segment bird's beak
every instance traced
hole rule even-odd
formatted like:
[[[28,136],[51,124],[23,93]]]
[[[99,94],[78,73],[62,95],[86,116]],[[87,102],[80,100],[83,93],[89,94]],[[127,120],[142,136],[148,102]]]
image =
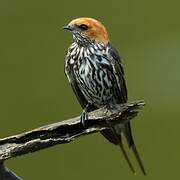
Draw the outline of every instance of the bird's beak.
[[[73,31],[74,28],[70,25],[67,25],[63,27],[63,29],[71,31]]]

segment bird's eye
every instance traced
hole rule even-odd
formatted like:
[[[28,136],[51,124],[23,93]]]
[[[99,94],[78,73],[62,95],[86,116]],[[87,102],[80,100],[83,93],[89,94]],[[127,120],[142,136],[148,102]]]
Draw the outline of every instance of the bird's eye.
[[[82,30],[88,30],[88,26],[84,24],[82,24],[78,27]]]

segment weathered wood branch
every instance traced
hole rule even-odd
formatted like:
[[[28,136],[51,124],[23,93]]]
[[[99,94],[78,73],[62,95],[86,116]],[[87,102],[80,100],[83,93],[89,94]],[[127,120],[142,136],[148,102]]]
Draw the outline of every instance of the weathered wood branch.
[[[11,171],[6,167],[4,166],[3,162],[0,162],[0,180],[23,180],[21,178],[16,175],[16,174]]]
[[[85,121],[86,128],[84,128],[81,122],[79,117],[74,118],[52,124],[47,125],[24,133],[0,139],[0,180],[11,180],[8,178],[1,179],[2,172],[5,172],[6,168],[3,166],[3,162],[8,159],[11,158],[32,152],[34,152],[46,148],[59,144],[68,143],[80,136],[100,131],[118,123],[123,123],[130,120],[135,117],[138,113],[139,109],[140,109],[145,105],[144,101],[138,101],[136,102],[128,103],[116,106],[115,108],[110,111],[105,108],[101,108],[92,112],[88,113],[88,120]],[[13,172],[7,171],[11,174]],[[17,179],[15,175],[14,180]],[[1,170],[4,169],[4,171]]]

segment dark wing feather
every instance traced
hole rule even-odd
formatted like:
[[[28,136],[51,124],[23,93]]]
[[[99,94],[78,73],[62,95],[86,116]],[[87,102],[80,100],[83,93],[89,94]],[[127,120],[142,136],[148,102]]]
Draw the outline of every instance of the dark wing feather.
[[[109,49],[108,54],[107,56],[110,61],[112,66],[111,65],[111,70],[114,75],[115,75],[117,84],[120,84],[116,87],[118,91],[116,94],[117,98],[117,103],[123,103],[127,102],[127,90],[124,77],[124,71],[121,59],[116,49],[114,49],[109,43],[110,48]],[[121,140],[121,130],[118,131],[120,131],[119,136],[117,133],[118,138],[114,136],[116,135],[110,129],[108,130],[104,130],[101,132],[103,136],[107,138],[110,142],[116,145],[118,145]]]
[[[116,79],[116,86],[114,86],[115,90],[114,92],[115,94],[116,99],[116,103],[126,103],[127,101],[127,90],[125,81],[124,76],[124,72],[122,63],[119,55],[117,51],[109,44],[110,48],[107,56],[109,60],[111,63],[111,70],[114,75]],[[109,140],[112,143],[119,146],[120,147],[124,157],[127,162],[129,167],[134,174],[135,172],[134,168],[125,150],[123,145],[121,135],[122,137],[122,133],[124,133],[126,137],[126,128],[124,124],[119,124],[121,125],[116,125],[115,127],[111,127],[111,129],[105,130],[104,130],[101,132],[103,136]],[[129,138],[127,138],[128,142],[129,145]]]
[[[121,59],[116,49],[114,48],[109,44],[110,48],[109,49],[109,54],[111,59],[111,63],[114,70],[114,74],[116,78],[118,84],[119,90],[119,99],[122,101],[117,103],[125,103],[127,102],[127,90],[125,81],[124,76],[124,71]],[[146,173],[143,164],[140,157],[133,139],[130,123],[130,121],[122,126],[120,126],[118,131],[122,131],[125,136],[127,140],[129,147],[132,148],[132,149],[137,160],[142,171],[145,176]],[[134,171],[132,166],[125,151],[123,152],[123,148],[121,140],[121,134],[120,136],[118,132],[116,134],[120,142],[120,146],[123,153],[128,163],[128,164],[132,171]],[[108,138],[108,137],[112,138],[112,134],[107,131],[108,132],[103,132],[103,135],[111,142],[113,141]],[[116,128],[115,130],[116,132],[118,125]],[[116,144],[115,142],[114,144]]]
[[[119,55],[117,50],[111,46],[110,47],[109,52],[112,64],[114,71],[115,76],[118,84],[119,90],[119,99],[121,99],[123,100],[116,103],[126,103],[127,101],[127,89],[124,77],[124,71],[122,61]],[[130,122],[125,125],[125,135],[127,139],[129,146],[130,146],[134,143],[131,131]]]
[[[121,102],[119,101],[118,103],[123,103],[127,102],[127,89],[124,77],[124,71],[122,61],[117,50],[111,46],[110,45],[109,52],[109,58],[110,58],[113,69],[113,72],[116,78],[116,80],[118,84],[119,90],[119,94],[120,98],[118,98],[123,100]]]
[[[127,101],[127,90],[125,81],[124,76],[124,71],[121,59],[116,49],[111,46],[110,45],[109,52],[111,60],[111,63],[113,67],[115,76],[116,78],[119,89],[119,99],[123,101],[121,102],[116,102],[119,103],[126,103]],[[129,122],[125,124],[121,131],[123,131],[123,132],[127,139],[129,146],[131,147],[132,143],[133,145],[134,143],[131,130],[130,122]]]

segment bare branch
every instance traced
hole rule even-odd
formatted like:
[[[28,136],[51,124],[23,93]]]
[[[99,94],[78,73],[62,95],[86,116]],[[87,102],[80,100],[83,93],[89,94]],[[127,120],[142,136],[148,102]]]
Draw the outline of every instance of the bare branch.
[[[136,102],[128,103],[116,106],[113,110],[109,111],[105,108],[102,108],[89,113],[88,116],[88,120],[85,121],[86,128],[84,128],[80,120],[80,117],[77,117],[60,122],[55,123],[40,127],[36,129],[20,134],[0,139],[0,159],[1,169],[8,170],[3,166],[3,162],[8,159],[11,158],[32,152],[34,152],[46,148],[59,144],[69,143],[76,138],[80,136],[100,131],[118,123],[123,123],[130,120],[135,117],[138,113],[139,109],[140,109],[145,105],[144,101],[138,101]],[[2,172],[0,170],[0,180],[1,180],[1,176]],[[9,179],[4,179],[7,180]]]
[[[104,108],[99,109],[95,111],[89,113],[88,118],[86,121],[86,128],[83,127],[80,121],[80,117],[74,118],[48,125],[20,134],[4,138],[5,139],[0,139],[0,161],[1,161],[17,156],[31,152],[37,151],[57,144],[68,143],[73,140],[77,137],[87,134],[103,130],[110,127],[108,126],[126,121],[128,121],[137,115],[139,109],[145,104],[142,100],[137,102],[124,104],[122,105],[117,105],[115,109],[108,111]]]

